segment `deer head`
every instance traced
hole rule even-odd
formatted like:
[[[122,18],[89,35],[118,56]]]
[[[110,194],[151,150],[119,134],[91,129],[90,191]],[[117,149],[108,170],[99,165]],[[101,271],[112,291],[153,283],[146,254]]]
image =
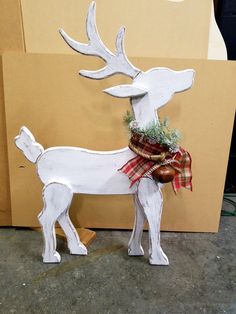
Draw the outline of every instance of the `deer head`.
[[[76,41],[70,37],[60,28],[59,32],[70,47],[79,53],[92,56],[96,56],[104,60],[106,63],[105,67],[96,71],[92,71],[82,70],[79,72],[82,76],[93,79],[102,79],[117,74],[123,74],[132,78],[133,80],[132,84],[114,86],[103,91],[113,96],[122,98],[126,97],[130,97],[136,119],[140,122],[143,126],[152,120],[158,120],[156,111],[167,103],[172,97],[176,93],[187,90],[192,86],[194,78],[194,70],[190,69],[182,71],[176,71],[166,68],[154,68],[144,72],[132,65],[125,54],[124,45],[124,40],[125,28],[121,27],[117,34],[116,43],[116,52],[113,54],[104,44],[101,40],[96,27],[96,5],[94,1],[90,5],[87,17],[86,26],[89,43],[85,44]]]

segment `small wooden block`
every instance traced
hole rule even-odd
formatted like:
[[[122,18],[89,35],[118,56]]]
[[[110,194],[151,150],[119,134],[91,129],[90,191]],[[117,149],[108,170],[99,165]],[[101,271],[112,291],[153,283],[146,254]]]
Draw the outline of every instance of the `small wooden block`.
[[[96,232],[89,229],[81,228],[76,228],[77,233],[78,232],[81,242],[87,247],[95,240],[96,236]],[[60,227],[57,227],[55,228],[56,236],[64,240],[66,240],[66,237],[63,231]],[[36,231],[41,231],[41,228],[30,228]]]
[[[81,241],[85,246],[89,246],[93,241],[96,237],[96,232],[89,229],[81,228],[76,228],[76,230],[79,235]],[[61,228],[57,227],[58,228],[55,228],[56,235],[60,238],[64,240],[64,239],[66,240],[65,234]]]

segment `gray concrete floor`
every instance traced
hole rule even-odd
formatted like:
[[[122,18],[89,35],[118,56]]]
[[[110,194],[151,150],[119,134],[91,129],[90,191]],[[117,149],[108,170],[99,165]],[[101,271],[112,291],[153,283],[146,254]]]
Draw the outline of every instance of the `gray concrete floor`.
[[[222,217],[221,221],[220,232],[216,234],[171,233],[165,232],[161,233],[162,246],[170,261],[170,267],[150,266],[146,255],[142,257],[127,257],[127,245],[131,232],[123,231],[97,231],[97,238],[89,248],[89,255],[85,257],[69,255],[64,240],[58,240],[58,249],[63,259],[60,265],[43,264],[41,258],[42,245],[43,241],[41,233],[26,229],[2,228],[0,232],[0,313],[107,313],[175,313],[236,313],[236,217]],[[148,247],[148,236],[146,231],[143,237],[143,245],[146,252]]]

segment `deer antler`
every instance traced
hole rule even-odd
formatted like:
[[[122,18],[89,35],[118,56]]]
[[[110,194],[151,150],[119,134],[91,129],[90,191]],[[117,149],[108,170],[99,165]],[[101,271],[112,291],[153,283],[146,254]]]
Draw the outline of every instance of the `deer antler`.
[[[80,71],[80,75],[93,79],[102,79],[112,75],[120,73],[128,76],[133,78],[141,71],[130,63],[126,56],[124,49],[124,38],[125,28],[121,27],[117,35],[116,42],[116,53],[114,54],[104,45],[98,33],[96,25],[96,19],[95,15],[96,11],[96,2],[91,2],[88,13],[86,22],[87,36],[89,40],[89,44],[84,44],[76,41],[70,37],[61,29],[59,31],[63,38],[70,47],[76,51],[82,54],[100,57],[102,59],[108,64],[105,67],[96,71],[90,71],[84,70]]]

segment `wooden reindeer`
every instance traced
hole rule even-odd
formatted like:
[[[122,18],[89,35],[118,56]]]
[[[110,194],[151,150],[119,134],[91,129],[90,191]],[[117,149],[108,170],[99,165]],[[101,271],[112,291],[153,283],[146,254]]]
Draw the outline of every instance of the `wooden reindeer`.
[[[69,217],[68,212],[74,193],[113,195],[120,194],[133,194],[136,212],[136,216],[133,231],[128,246],[128,255],[133,256],[144,255],[141,240],[144,222],[147,218],[149,229],[149,244],[150,264],[157,265],[168,265],[169,261],[162,249],[160,243],[160,225],[163,201],[160,183],[155,182],[151,177],[144,177],[131,187],[128,177],[118,171],[125,163],[137,155],[127,147],[116,151],[94,151],[77,147],[53,147],[45,150],[41,145],[36,142],[32,134],[25,126],[20,129],[20,135],[16,137],[16,146],[22,150],[27,159],[36,164],[38,174],[44,185],[43,192],[44,207],[38,218],[42,227],[45,243],[43,258],[44,263],[55,263],[60,262],[60,254],[56,251],[55,224],[57,220],[66,234],[70,254],[87,255],[87,249],[81,242],[77,233]],[[87,19],[87,32],[89,44],[79,43],[68,36],[64,31],[60,30],[61,35],[70,47],[79,53],[101,57],[106,63],[105,67],[96,71],[80,71],[80,75],[93,79],[102,79],[117,73],[127,75],[133,79],[133,83],[129,85],[120,85],[106,89],[105,92],[116,97],[130,97],[134,115],[140,126],[144,127],[152,121],[158,121],[156,111],[167,103],[175,93],[187,90],[193,85],[194,71],[190,69],[182,71],[173,71],[167,68],[155,68],[144,72],[133,66],[126,56],[123,45],[125,31],[124,26],[119,30],[116,41],[116,53],[114,54],[104,45],[99,36],[96,25],[95,12],[96,7],[93,1],[89,8]]]

